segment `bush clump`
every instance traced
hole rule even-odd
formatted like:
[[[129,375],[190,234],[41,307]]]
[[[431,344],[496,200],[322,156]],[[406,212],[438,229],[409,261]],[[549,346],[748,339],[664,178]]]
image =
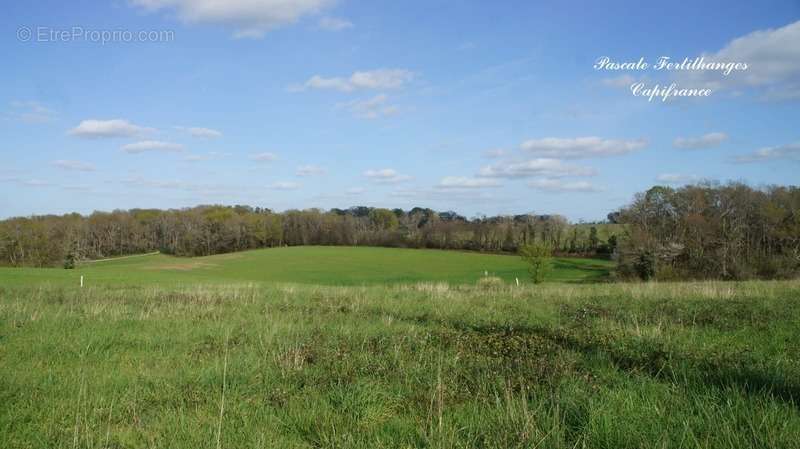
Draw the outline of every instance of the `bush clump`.
[[[543,282],[546,276],[552,268],[553,251],[551,246],[544,243],[530,243],[520,247],[519,252],[520,257],[527,263],[530,276],[533,282],[537,284]]]

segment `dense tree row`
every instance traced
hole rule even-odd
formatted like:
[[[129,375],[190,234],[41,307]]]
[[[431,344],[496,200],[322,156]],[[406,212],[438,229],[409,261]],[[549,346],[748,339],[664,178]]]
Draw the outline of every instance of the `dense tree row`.
[[[207,255],[251,249],[289,245],[349,245],[452,249],[501,252],[515,252],[520,245],[531,242],[544,242],[560,253],[582,254],[611,253],[616,243],[615,234],[617,227],[607,225],[572,225],[562,216],[519,215],[468,219],[453,212],[436,212],[430,209],[416,208],[409,211],[358,207],[347,209],[317,210],[292,210],[277,214],[267,209],[242,206],[201,206],[189,209],[175,210],[136,209],[127,211],[97,212],[90,215],[38,216],[0,221],[0,264],[19,266],[53,266],[76,261],[156,251],[183,256]]]
[[[206,206],[177,210],[136,209],[127,211],[98,212],[88,215],[38,216],[0,220],[0,264],[16,266],[56,266],[82,260],[158,251],[181,256],[195,256],[279,246],[321,245],[380,246],[511,252],[528,243],[543,243],[559,254],[587,255],[604,254],[617,256],[621,276],[665,279],[710,278],[732,279],[793,277],[800,274],[800,187],[753,188],[736,183],[725,185],[696,185],[675,189],[658,186],[638,195],[628,207],[608,215],[611,224],[572,224],[559,215],[527,215],[467,218],[454,213],[415,208],[408,211],[361,207],[329,210],[292,210],[281,213],[244,206]]]
[[[663,279],[711,278],[732,279],[795,277],[800,273],[800,187],[774,187],[755,189],[739,183],[732,183],[727,185],[705,184],[680,188],[656,187],[638,195],[630,206],[608,217],[612,220],[627,224],[625,237],[620,245],[619,258],[620,274],[648,279],[653,277]]]

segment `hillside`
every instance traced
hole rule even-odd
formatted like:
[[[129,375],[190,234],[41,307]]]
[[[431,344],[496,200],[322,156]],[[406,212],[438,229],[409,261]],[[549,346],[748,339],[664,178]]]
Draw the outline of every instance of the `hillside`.
[[[272,282],[335,285],[388,284],[424,282],[473,283],[487,273],[512,283],[518,277],[524,284],[528,276],[524,263],[516,256],[451,251],[361,247],[287,247],[192,258],[174,257],[161,254],[130,257],[87,263],[73,270],[26,268],[0,268],[0,279],[5,284],[25,285],[38,284],[78,285],[80,276],[84,276],[86,285],[216,283],[247,282]],[[557,258],[547,281],[554,282],[585,282],[601,280],[609,275],[613,263],[604,260],[571,258]]]

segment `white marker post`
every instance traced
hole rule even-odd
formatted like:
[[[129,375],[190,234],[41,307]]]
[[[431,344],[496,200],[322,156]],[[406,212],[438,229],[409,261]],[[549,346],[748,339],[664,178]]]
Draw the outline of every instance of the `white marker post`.
[[[519,285],[519,279],[517,278],[515,278],[517,287],[519,287],[520,283]]]
[[[84,282],[84,277],[82,274],[80,277],[80,287],[83,288]]]

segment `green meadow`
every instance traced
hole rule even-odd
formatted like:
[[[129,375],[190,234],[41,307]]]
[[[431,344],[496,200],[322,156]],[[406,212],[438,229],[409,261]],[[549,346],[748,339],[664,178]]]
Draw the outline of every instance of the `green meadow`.
[[[326,285],[368,285],[425,282],[473,283],[487,274],[509,282],[527,282],[528,276],[526,267],[522,260],[515,256],[452,251],[359,247],[316,247],[310,246],[266,249],[204,257],[182,258],[158,254],[128,257],[82,264],[76,270],[23,268],[0,268],[0,282],[10,285],[52,284],[57,285],[78,285],[80,276],[84,276],[85,285],[168,285],[210,283],[272,282]],[[548,279],[555,282],[590,282],[607,278],[612,266],[610,261],[598,259],[557,258]]]
[[[78,269],[0,269],[0,448],[654,448],[796,448],[800,433],[800,282],[609,283],[609,262],[581,259],[557,259],[549,281],[537,286],[524,281],[525,268],[517,257],[441,251],[314,247],[274,249],[191,259],[151,255],[84,264]],[[85,276],[86,287],[77,287],[79,275]]]

